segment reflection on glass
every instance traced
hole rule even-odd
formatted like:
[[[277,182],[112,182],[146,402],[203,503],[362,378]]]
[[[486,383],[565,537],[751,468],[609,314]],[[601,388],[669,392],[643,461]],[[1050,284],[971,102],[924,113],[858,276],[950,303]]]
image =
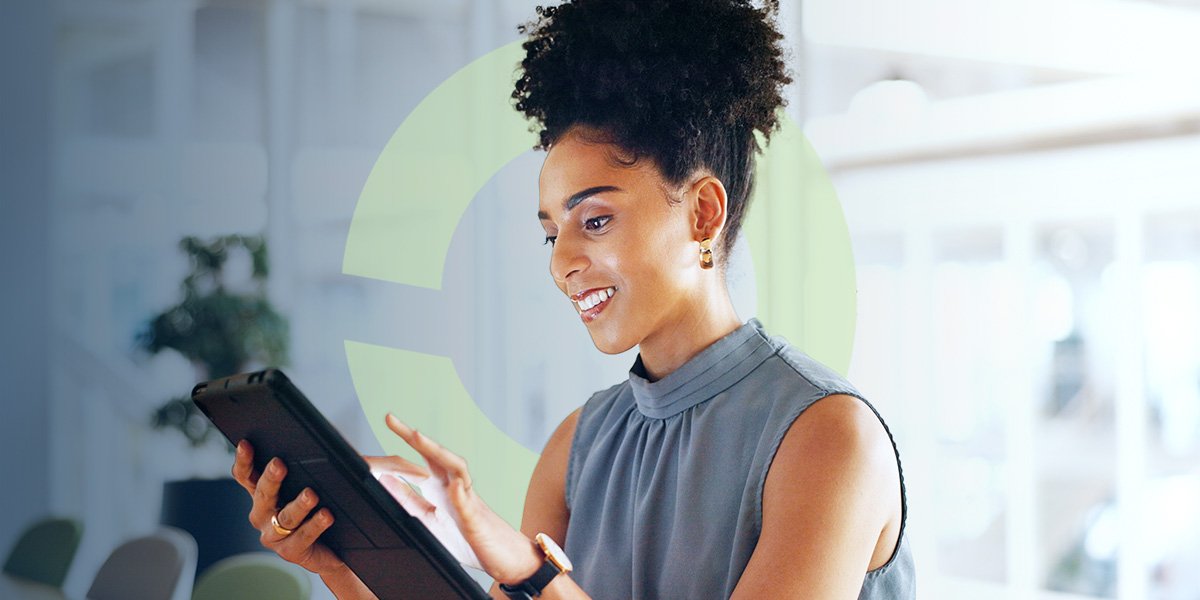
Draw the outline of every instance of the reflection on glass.
[[[1034,293],[1038,324],[1035,357],[1041,393],[1035,435],[1037,480],[1038,546],[1043,553],[1039,563],[1046,589],[1100,597],[1115,597],[1119,521],[1113,502],[1116,490],[1116,451],[1114,421],[1114,357],[1118,341],[1114,338],[1112,272],[1114,240],[1111,226],[1095,222],[1072,222],[1043,227],[1038,231],[1034,264]]]
[[[1147,398],[1150,409],[1149,421],[1146,512],[1142,526],[1151,570],[1151,595],[1158,600],[1195,600],[1200,598],[1200,491],[1200,212],[1154,215],[1146,220],[1144,234],[1146,242],[1142,272],[1142,297]]]
[[[1005,356],[1012,350],[1003,346],[1004,330],[1010,326],[1006,313],[1014,300],[1008,271],[1002,260],[1002,239],[999,229],[960,231],[936,236],[930,294],[933,316],[931,376],[933,432],[936,438],[933,489],[936,506],[930,512],[939,516],[936,526],[939,562],[944,573],[959,577],[1003,583],[1007,574],[1007,535],[1005,483],[1004,398]]]

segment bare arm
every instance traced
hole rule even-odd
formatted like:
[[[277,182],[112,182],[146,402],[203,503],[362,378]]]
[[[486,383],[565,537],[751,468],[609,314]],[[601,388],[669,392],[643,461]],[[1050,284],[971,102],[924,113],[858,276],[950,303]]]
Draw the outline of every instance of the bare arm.
[[[818,600],[852,600],[858,597],[866,572],[887,562],[897,539],[901,515],[899,478],[893,449],[889,437],[873,411],[857,398],[845,395],[833,395],[817,401],[796,420],[781,443],[764,483],[762,534],[732,597],[737,600],[752,598],[802,598]]]
[[[575,409],[553,432],[540,457],[531,478],[522,517],[521,532],[531,539],[539,532],[545,533],[561,545],[565,542],[569,519],[569,511],[565,501],[565,491],[569,454],[579,414],[582,409]],[[570,587],[579,588],[573,583],[564,587],[567,577],[559,576],[543,591],[543,596],[549,598],[587,597],[570,595]],[[507,596],[494,583],[489,594],[498,600],[507,600]],[[541,554],[535,551],[534,570],[541,566]],[[568,595],[555,595],[555,591]],[[553,589],[565,587],[566,591]]]

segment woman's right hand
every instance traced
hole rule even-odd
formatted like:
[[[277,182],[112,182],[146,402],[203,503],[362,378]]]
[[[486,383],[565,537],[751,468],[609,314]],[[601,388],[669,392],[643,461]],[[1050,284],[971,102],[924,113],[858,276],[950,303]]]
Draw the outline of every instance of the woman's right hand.
[[[251,494],[253,503],[249,518],[250,523],[261,532],[260,540],[263,546],[275,552],[284,559],[320,575],[329,575],[348,570],[345,564],[326,546],[315,541],[333,523],[333,517],[328,508],[322,508],[309,518],[309,514],[320,500],[311,488],[307,488],[281,508],[278,497],[280,485],[287,473],[286,465],[277,457],[271,460],[262,474],[253,468],[253,447],[243,439],[238,445],[232,472],[233,478]],[[281,527],[293,530],[289,535],[277,532],[272,522],[274,516]]]

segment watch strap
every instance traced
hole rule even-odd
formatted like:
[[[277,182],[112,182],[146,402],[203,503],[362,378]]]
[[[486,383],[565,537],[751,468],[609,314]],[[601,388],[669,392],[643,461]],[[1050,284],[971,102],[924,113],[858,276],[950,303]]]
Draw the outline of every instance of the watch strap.
[[[540,596],[541,592],[561,571],[553,562],[547,559],[533,575],[521,583],[511,586],[502,583],[498,586],[508,597],[514,600],[527,600],[534,597]]]

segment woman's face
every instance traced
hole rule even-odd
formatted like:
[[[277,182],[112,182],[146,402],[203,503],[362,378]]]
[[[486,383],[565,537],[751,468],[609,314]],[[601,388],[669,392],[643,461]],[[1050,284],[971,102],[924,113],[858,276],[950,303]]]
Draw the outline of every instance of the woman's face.
[[[587,141],[569,131],[548,152],[539,181],[539,218],[548,238],[553,240],[549,270],[558,288],[568,296],[599,350],[611,354],[623,352],[651,337],[669,333],[688,323],[690,302],[700,291],[700,270],[693,201],[669,202],[667,183],[651,160],[642,160],[630,168],[615,162],[615,146]]]

